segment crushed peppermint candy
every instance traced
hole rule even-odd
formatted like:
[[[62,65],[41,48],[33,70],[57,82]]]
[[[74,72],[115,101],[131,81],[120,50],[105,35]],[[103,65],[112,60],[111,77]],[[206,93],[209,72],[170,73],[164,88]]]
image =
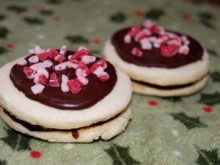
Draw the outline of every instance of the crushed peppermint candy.
[[[66,56],[67,52],[67,48],[64,44],[59,50],[53,49],[44,50],[37,46],[32,49],[28,50],[29,57],[17,59],[16,64],[23,67],[23,72],[27,78],[33,81],[35,85],[31,86],[31,90],[34,95],[42,93],[45,87],[59,88],[63,92],[70,92],[74,94],[79,93],[84,86],[89,84],[88,76],[91,74],[95,75],[102,82],[107,81],[110,77],[108,73],[104,70],[107,68],[107,62],[103,59],[97,60],[97,57],[90,55],[90,50],[85,47],[81,47],[73,53]],[[61,76],[59,72],[60,72],[67,69],[72,70],[75,74],[75,78],[69,77],[63,74]],[[60,77],[60,81],[59,79],[58,75]]]
[[[189,51],[190,51],[189,46],[190,42],[188,38],[184,35],[180,36],[174,33],[166,31],[163,27],[158,26],[153,22],[149,20],[145,20],[142,26],[134,25],[131,28],[128,32],[124,37],[124,43],[129,44],[133,41],[140,43],[142,49],[135,47],[131,50],[131,54],[134,56],[138,57],[142,57],[143,53],[142,50],[153,50],[151,49],[156,48],[160,49],[161,55],[161,56],[166,57],[172,57],[176,55],[177,55],[177,53],[184,55],[188,55]]]

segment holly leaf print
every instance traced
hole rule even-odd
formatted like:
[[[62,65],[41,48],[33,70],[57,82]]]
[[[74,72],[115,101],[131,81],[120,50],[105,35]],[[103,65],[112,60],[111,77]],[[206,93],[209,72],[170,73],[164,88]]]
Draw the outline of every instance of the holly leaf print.
[[[213,72],[210,74],[213,81],[216,82],[220,82],[220,72],[216,71],[214,72]]]
[[[7,7],[7,10],[12,11],[18,13],[25,12],[27,9],[25,7],[16,5],[11,5]]]
[[[220,159],[218,155],[218,150],[216,149],[209,150],[205,150],[198,148],[197,147],[197,151],[199,155],[198,159],[197,159],[196,163],[198,163],[198,165],[220,165]]]
[[[0,160],[0,165],[6,165],[7,164],[5,160]]]
[[[209,54],[210,55],[214,56],[215,57],[219,56],[218,55],[216,51],[212,49],[207,49],[207,51]]]
[[[212,25],[212,21],[214,18],[213,14],[209,12],[200,12],[199,14],[198,12],[199,21],[200,23],[208,28],[214,29],[215,28],[213,24]]]
[[[215,92],[214,94],[206,94],[202,93],[200,98],[199,102],[207,105],[212,106],[220,103],[220,96],[219,92]]]
[[[29,24],[32,25],[39,25],[44,23],[44,21],[43,20],[36,17],[24,17],[24,21]]]
[[[4,20],[5,19],[5,15],[0,14],[0,21]]]
[[[63,2],[60,0],[47,0],[47,2],[50,4],[59,5]]]
[[[200,121],[199,117],[195,117],[194,119],[194,117],[190,117],[185,114],[181,112],[182,113],[173,113],[169,114],[175,119],[173,120],[176,120],[180,122],[185,125],[188,129],[192,129],[198,127],[204,127],[208,126],[204,124],[200,122]]]
[[[53,11],[48,9],[42,9],[41,11],[40,9],[40,14],[45,16],[49,16],[53,14]]]
[[[111,16],[110,19],[113,23],[120,23],[124,22],[127,18],[127,16],[122,12],[120,11],[116,13]]]
[[[15,131],[14,131],[11,129],[5,129],[7,133],[7,136],[6,137],[2,137],[1,140],[5,143],[13,150],[19,151],[24,150],[31,150],[30,144],[31,138],[25,136],[20,134]]]
[[[159,9],[154,8],[156,9],[151,9],[145,13],[145,18],[155,20],[161,19],[159,18],[165,14],[163,10]]]
[[[9,32],[8,28],[2,26],[1,28],[0,26],[0,38],[6,39],[9,33]]]
[[[112,144],[110,148],[106,149],[105,150],[105,151],[111,158],[113,162],[113,165],[123,165],[128,164],[133,165],[133,164],[137,165],[141,163],[131,157],[129,153],[129,147],[122,147],[116,144]]]
[[[0,55],[1,55],[7,52],[6,48],[5,47],[1,47],[0,45]]]
[[[86,38],[80,35],[68,35],[64,38],[67,38],[65,39],[69,41],[73,44],[85,44],[89,43],[89,40]]]

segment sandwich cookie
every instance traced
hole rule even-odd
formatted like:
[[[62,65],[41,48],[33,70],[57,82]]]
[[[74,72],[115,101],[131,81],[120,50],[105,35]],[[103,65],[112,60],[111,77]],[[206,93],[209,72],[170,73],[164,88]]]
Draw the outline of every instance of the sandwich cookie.
[[[136,25],[116,31],[106,43],[104,49],[103,54],[106,59],[126,72],[130,77],[132,81],[133,91],[143,94],[150,95],[160,96],[164,97],[188,95],[197,92],[205,86],[208,79],[209,63],[209,57],[207,53],[200,43],[191,37],[190,36],[169,30],[167,30],[162,27],[157,25],[149,20],[145,20],[141,26]]]
[[[4,65],[0,70],[0,107],[3,107],[0,111],[1,117],[6,124],[17,131],[37,138],[54,142],[91,142],[98,139],[107,140],[123,132],[126,128],[131,117],[131,110],[129,105],[131,98],[132,91],[131,82],[128,76],[122,71],[105,60],[95,56],[90,55],[90,51],[86,47],[81,47],[75,51],[67,50],[66,46],[62,46],[59,50],[53,49],[43,50],[38,45],[29,50],[27,56],[23,57]]]

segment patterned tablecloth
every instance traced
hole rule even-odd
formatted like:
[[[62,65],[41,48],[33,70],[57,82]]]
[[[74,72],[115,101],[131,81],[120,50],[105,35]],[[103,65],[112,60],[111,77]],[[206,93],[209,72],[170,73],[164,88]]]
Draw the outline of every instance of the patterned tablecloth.
[[[27,165],[38,164],[47,165],[72,164],[85,165],[83,164],[96,165],[110,164],[119,165],[129,164],[164,165],[191,165],[195,164],[202,165],[220,165],[220,69],[219,65],[220,61],[220,42],[219,38],[220,22],[220,9],[212,4],[208,3],[202,3],[201,0],[178,0],[113,0],[40,0],[36,1],[32,0],[10,0],[6,1],[0,0],[0,66],[18,57],[25,55],[27,50],[36,44],[42,46],[42,48],[59,47],[66,44],[70,48],[76,48],[80,45],[88,46],[94,54],[101,55],[103,44],[111,34],[118,29],[135,23],[140,24],[144,19],[148,18],[153,20],[167,28],[186,33],[199,40],[209,53],[211,58],[210,78],[207,86],[199,93],[186,97],[164,98],[145,96],[137,94],[133,94],[132,99],[133,119],[124,133],[109,141],[99,141],[89,144],[51,143],[31,138],[15,132],[8,127],[0,120],[0,165]]]

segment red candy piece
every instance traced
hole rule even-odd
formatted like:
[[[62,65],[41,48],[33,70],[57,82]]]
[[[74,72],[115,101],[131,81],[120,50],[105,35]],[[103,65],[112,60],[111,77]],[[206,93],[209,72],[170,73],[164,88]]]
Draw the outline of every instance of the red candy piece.
[[[67,85],[72,93],[74,94],[78,94],[76,93],[80,92],[81,88],[79,81],[75,79],[71,79],[73,80],[68,80],[67,83]]]
[[[54,72],[50,75],[49,86],[54,87],[59,87],[59,82],[56,74]]]
[[[132,50],[132,54],[135,56],[140,57],[144,54],[143,53],[139,48],[134,47]]]
[[[29,67],[23,67],[23,72],[25,73],[26,77],[30,79],[34,77],[33,76],[34,70]]]
[[[46,76],[42,74],[40,75],[39,75],[38,79],[38,83],[44,85],[46,84]]]
[[[44,61],[48,58],[49,54],[48,52],[45,52],[41,53],[37,55],[40,61]]]
[[[132,37],[136,36],[141,30],[141,28],[137,25],[133,25],[130,31],[129,30],[129,35]]]
[[[156,34],[154,33],[159,33],[160,31],[160,29],[155,25],[151,25],[153,26],[149,27],[149,30],[152,32],[150,33]]]
[[[61,63],[67,58],[63,55],[58,55],[55,57],[55,61],[59,62],[57,63]]]
[[[48,57],[51,59],[53,59],[58,55],[58,51],[54,49],[49,49],[48,53]]]
[[[105,72],[104,71],[105,74],[98,76],[98,79],[102,81],[103,82],[108,80],[109,78],[109,74]]]
[[[103,69],[107,68],[107,64],[105,60],[103,59],[100,60],[93,64],[90,68],[90,72],[93,73],[98,67],[102,67]]]
[[[86,75],[82,75],[80,76],[84,76],[84,77],[89,75],[90,74],[90,70],[88,69],[87,65],[86,65],[83,63],[79,63],[77,67],[77,71],[79,69],[81,69],[83,74],[84,74]]]
[[[169,46],[165,46],[161,48],[161,55],[164,57],[172,57],[178,52],[179,46],[177,45],[167,45]]]
[[[89,54],[89,50],[87,49],[83,49],[85,48],[82,49],[78,51],[72,56],[70,60],[73,61],[71,60],[76,60],[80,58],[85,55],[88,55]]]

